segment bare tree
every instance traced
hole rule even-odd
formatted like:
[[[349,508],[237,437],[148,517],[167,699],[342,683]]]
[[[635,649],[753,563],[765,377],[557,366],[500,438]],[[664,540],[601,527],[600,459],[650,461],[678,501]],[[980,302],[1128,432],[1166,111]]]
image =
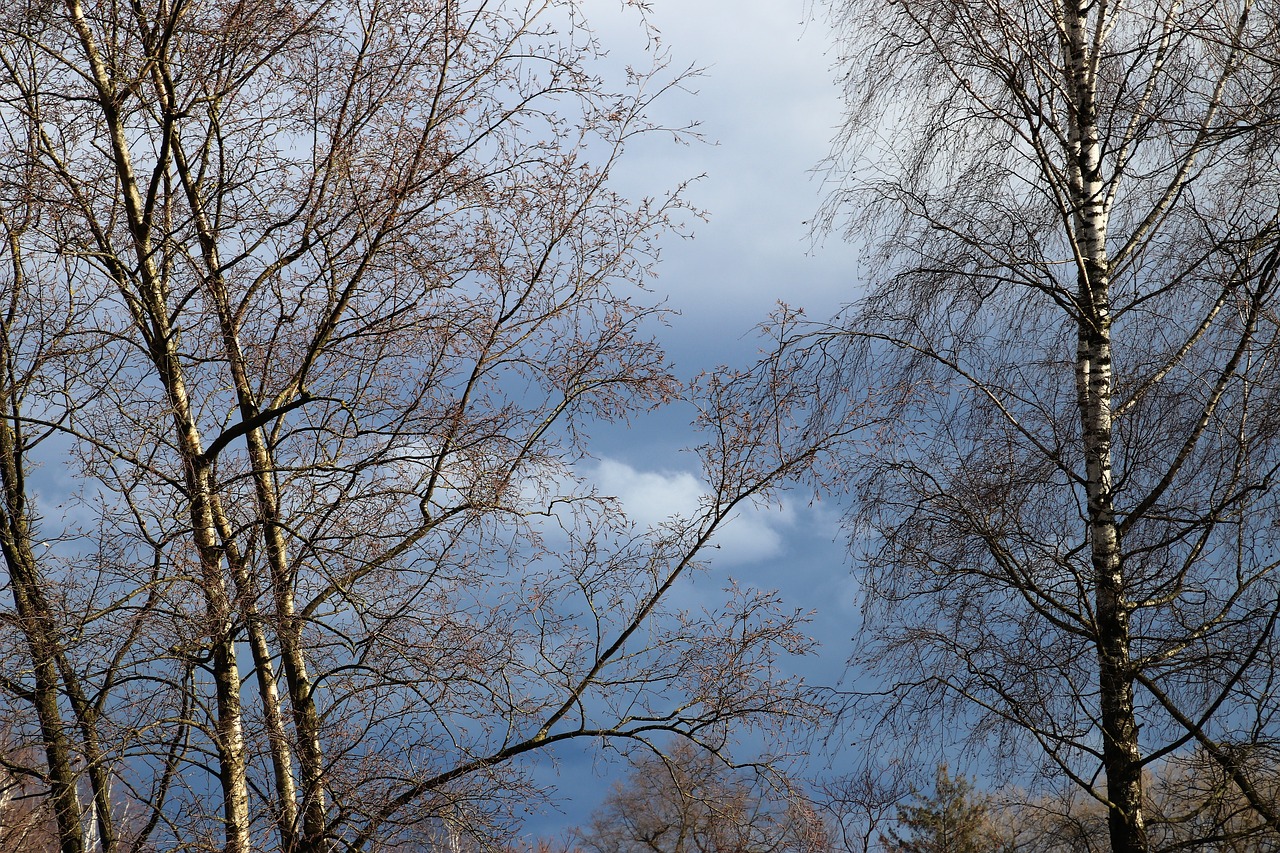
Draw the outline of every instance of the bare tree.
[[[1277,519],[1277,259],[1277,15],[1267,3],[913,0],[880,6],[851,0],[829,4],[846,40],[850,121],[833,165],[838,182],[827,222],[876,243],[876,281],[868,296],[827,326],[792,327],[797,367],[825,377],[829,406],[860,368],[899,420],[873,453],[849,460],[842,473],[856,499],[854,538],[868,611],[855,664],[886,679],[874,718],[900,736],[966,741],[1024,777],[1068,778],[1106,807],[1113,851],[1151,850],[1143,771],[1194,746],[1219,763],[1253,810],[1254,827],[1280,833],[1280,822],[1252,771],[1280,734],[1271,697],[1280,602],[1274,532]]]
[[[1176,759],[1164,762],[1149,775],[1149,801],[1156,818],[1154,822],[1158,848],[1168,850],[1220,851],[1224,853],[1259,853],[1275,848],[1274,837],[1257,833],[1255,807],[1233,782],[1230,770],[1200,748]],[[1248,768],[1248,776],[1255,782],[1251,797],[1265,802],[1274,810],[1280,802],[1274,775],[1270,767],[1255,765]]]
[[[6,769],[0,771],[0,844],[7,850],[38,851],[58,849],[61,834],[55,813],[57,799],[48,795],[48,790],[40,781],[19,770]],[[5,764],[21,768],[22,764],[14,762],[7,755]]]
[[[1144,782],[1152,848],[1169,851],[1188,850],[1222,853],[1259,853],[1274,849],[1274,837],[1258,832],[1256,811],[1233,783],[1218,762],[1196,750],[1163,762],[1145,774]],[[1003,803],[988,800],[991,813],[1007,841],[1008,849],[1030,853],[1085,853],[1110,849],[1106,808],[1074,786],[1067,784],[1034,798],[1006,796]],[[1275,801],[1274,785],[1265,771],[1256,773],[1261,795]]]
[[[770,853],[783,851],[817,853],[830,849],[827,829],[810,803],[796,793],[774,788],[758,776],[733,770],[720,756],[695,750],[686,743],[679,743],[667,754],[645,756],[627,779],[618,783],[587,825],[572,832],[572,849],[601,853]]]
[[[610,171],[632,136],[659,131],[645,115],[650,100],[680,79],[658,66],[610,88],[593,71],[600,48],[570,2],[89,3],[27,3],[0,23],[0,93],[10,309],[0,391],[6,535],[5,720],[36,757],[20,768],[48,793],[65,853],[154,850],[395,851],[434,844],[443,826],[481,836],[538,792],[518,758],[573,738],[642,743],[661,733],[724,750],[739,727],[811,722],[824,710],[810,689],[777,669],[778,656],[806,651],[801,618],[768,593],[732,587],[722,606],[701,614],[670,609],[665,601],[725,519],[806,468],[848,433],[791,431],[798,388],[760,368],[775,408],[755,417],[731,380],[680,388],[646,329],[657,313],[645,289],[656,237],[681,209],[678,193],[631,203],[609,190]],[[679,395],[701,407],[707,496],[698,514],[638,530],[578,472],[591,423],[617,420]],[[42,463],[78,485],[62,507],[40,499],[29,476]]]

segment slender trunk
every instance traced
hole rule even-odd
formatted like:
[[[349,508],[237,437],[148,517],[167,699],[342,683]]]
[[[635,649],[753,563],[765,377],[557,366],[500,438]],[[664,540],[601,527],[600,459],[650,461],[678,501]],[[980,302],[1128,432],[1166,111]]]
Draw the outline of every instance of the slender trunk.
[[[227,592],[223,569],[223,552],[216,528],[212,474],[208,462],[204,459],[201,440],[190,405],[177,354],[177,336],[168,325],[163,304],[151,305],[152,315],[164,324],[162,334],[155,336],[164,346],[151,352],[169,394],[181,451],[185,460],[194,545],[199,556],[203,590],[206,600],[207,633],[212,646],[217,710],[216,730],[220,780],[224,799],[225,853],[248,853],[251,849],[246,749],[242,721],[241,682],[234,640],[234,609]]]
[[[1107,212],[1102,175],[1102,155],[1097,118],[1094,55],[1090,45],[1089,8],[1074,0],[1066,5],[1064,26],[1070,115],[1070,171],[1075,205],[1073,226],[1077,252],[1079,310],[1076,371],[1077,391],[1084,447],[1089,537],[1094,583],[1103,761],[1107,779],[1108,823],[1113,853],[1146,853],[1148,846],[1143,809],[1142,763],[1133,700],[1133,671],[1130,653],[1130,614],[1114,505],[1112,459],[1112,391],[1113,387],[1109,259],[1107,249]]]
[[[195,545],[200,558],[203,590],[206,598],[207,631],[212,645],[217,712],[216,733],[220,781],[224,799],[225,853],[249,853],[251,846],[249,834],[250,817],[245,743],[242,723],[241,684],[233,633],[233,610],[225,588],[220,547],[216,535],[209,497],[212,491],[209,468],[194,464],[188,460],[188,474],[192,505],[191,512]],[[193,431],[189,437],[199,448],[199,438]]]
[[[305,657],[302,622],[297,615],[288,563],[286,545],[280,524],[272,461],[260,430],[251,430],[247,437],[253,465],[276,606],[277,630],[297,739],[303,798],[303,837],[300,849],[304,853],[325,853],[329,846],[326,841],[327,805],[324,787],[324,757],[320,736],[320,717],[314,698],[314,688]]]
[[[0,398],[0,478],[3,482],[4,504],[0,514],[0,542],[12,585],[15,603],[32,662],[35,687],[30,697],[40,722],[61,847],[64,851],[85,849],[83,817],[72,760],[73,747],[58,704],[61,691],[69,698],[81,737],[80,747],[92,793],[90,825],[95,829],[98,849],[110,853],[115,849],[116,836],[110,798],[110,775],[104,761],[97,725],[97,711],[86,699],[84,689],[64,650],[31,544],[30,520],[27,507],[19,406],[13,378],[15,374],[9,324],[12,318],[7,317],[0,332],[0,376],[6,387]],[[26,287],[19,234],[9,232],[9,249],[15,293]]]
[[[252,654],[275,781],[275,817],[282,852],[293,853],[298,849],[298,823],[297,792],[293,772],[292,749],[285,729],[284,718],[273,657],[263,620],[257,604],[258,588],[243,556],[236,547],[233,529],[220,500],[215,497],[213,504],[216,522],[232,572],[245,630]]]
[[[302,623],[297,614],[285,534],[281,524],[275,463],[262,426],[247,430],[245,436],[254,480],[259,522],[263,533],[275,609],[275,627],[295,731],[301,787],[302,834],[298,844],[299,853],[327,853],[329,846],[325,836],[328,815],[320,715],[314,698],[314,686],[307,664]],[[229,290],[221,273],[222,266],[216,240],[180,139],[175,136],[171,146],[200,239],[207,272],[206,286],[218,312],[224,349],[243,424],[256,423],[261,409],[248,372],[231,306]],[[167,104],[167,91],[162,84],[158,91]]]
[[[250,853],[248,780],[240,694],[241,685],[234,640],[233,611],[227,593],[222,564],[223,556],[215,527],[212,503],[213,485],[209,463],[204,458],[202,444],[181,363],[177,330],[172,326],[168,312],[167,294],[151,238],[151,223],[134,170],[127,137],[116,100],[119,85],[108,68],[84,14],[80,0],[64,0],[88,63],[112,149],[112,158],[136,259],[137,281],[120,280],[119,285],[135,313],[135,321],[168,398],[178,446],[184,462],[194,546],[199,558],[209,640],[212,652],[217,713],[215,737],[219,761],[218,773],[224,799],[225,853]]]
[[[294,779],[292,750],[285,728],[278,683],[261,615],[256,608],[245,614],[246,628],[254,661],[276,788],[276,820],[282,850],[286,853],[295,853],[298,849],[298,822],[297,791]],[[248,578],[248,571],[237,572],[237,579],[242,585]]]
[[[107,853],[115,849],[116,837],[110,799],[110,775],[104,763],[97,727],[97,713],[87,700],[81,684],[62,647],[31,544],[29,521],[26,513],[20,450],[13,427],[16,417],[10,400],[5,401],[0,418],[0,475],[4,490],[4,505],[0,512],[0,545],[11,582],[17,614],[32,663],[34,686],[30,696],[40,725],[50,787],[63,853],[84,850],[82,808],[78,794],[78,774],[72,766],[73,745],[58,700],[63,691],[69,697],[81,738],[80,744],[93,798],[91,822],[97,835],[99,849]],[[0,355],[0,375],[7,374],[7,352]]]
[[[3,505],[0,509],[0,545],[8,572],[20,626],[31,661],[34,685],[30,697],[40,726],[49,785],[62,853],[84,853],[81,826],[81,806],[77,792],[77,776],[72,765],[72,750],[58,701],[60,686],[56,664],[57,632],[44,593],[31,543],[25,488],[25,474],[17,422],[15,391],[9,382],[13,372],[7,327],[0,341],[0,381],[5,384],[0,396],[0,484],[3,488]],[[16,239],[10,239],[16,288],[22,285],[21,264],[18,256]]]
[[[275,606],[275,626],[296,737],[302,801],[302,833],[298,848],[301,853],[324,853],[330,848],[325,838],[327,819],[327,798],[325,792],[324,756],[320,734],[320,715],[314,699],[314,687],[306,660],[302,623],[297,615],[285,536],[280,521],[279,499],[275,481],[275,465],[262,429],[257,427],[246,434]],[[242,416],[246,422],[253,421],[259,414],[229,314],[224,310],[224,336]]]
[[[49,784],[62,853],[84,853],[81,826],[81,809],[71,757],[71,748],[58,704],[59,684],[52,646],[56,640],[49,634],[50,624],[28,543],[22,541],[21,530],[23,522],[6,514],[0,540],[11,581],[17,611],[33,668],[34,684],[31,697],[40,726]]]

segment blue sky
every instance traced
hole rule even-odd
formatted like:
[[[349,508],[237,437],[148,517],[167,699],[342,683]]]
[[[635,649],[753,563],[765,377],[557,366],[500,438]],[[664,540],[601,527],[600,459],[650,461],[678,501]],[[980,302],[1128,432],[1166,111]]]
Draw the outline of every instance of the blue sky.
[[[682,378],[722,364],[749,364],[758,347],[751,331],[782,299],[821,318],[858,294],[858,250],[834,236],[815,242],[808,223],[820,206],[824,191],[818,165],[827,154],[842,111],[828,32],[806,0],[652,0],[649,13],[675,68],[694,65],[705,69],[690,93],[673,92],[657,105],[658,118],[674,127],[698,121],[705,143],[680,144],[656,135],[632,151],[617,174],[620,190],[632,197],[655,193],[702,174],[688,192],[691,204],[708,212],[708,220],[691,224],[692,238],[672,236],[664,242],[654,291],[679,313],[660,334]],[[839,508],[796,494],[779,509],[751,512],[725,529],[710,572],[680,594],[694,598],[718,590],[729,579],[781,591],[789,606],[815,611],[811,633],[823,643],[821,656],[795,662],[810,679],[831,684],[842,676],[856,614],[855,593],[840,542]],[[687,411],[676,407],[621,427],[597,431],[593,477],[604,492],[616,495],[640,523],[656,523],[673,511],[695,506],[699,489],[695,458],[678,450],[695,442]],[[555,768],[544,768],[563,796],[564,813],[535,817],[525,825],[528,836],[551,835],[585,819],[622,769],[585,751],[558,755]],[[634,11],[619,0],[585,0],[581,7],[618,67],[644,64],[647,42]]]

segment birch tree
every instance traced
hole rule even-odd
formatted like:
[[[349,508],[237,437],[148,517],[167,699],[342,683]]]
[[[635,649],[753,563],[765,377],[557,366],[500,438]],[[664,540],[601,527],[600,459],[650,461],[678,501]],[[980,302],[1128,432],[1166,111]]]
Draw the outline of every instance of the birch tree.
[[[5,489],[4,714],[19,756],[8,764],[51,803],[62,850],[378,851],[428,848],[447,830],[481,836],[542,795],[520,757],[575,739],[630,744],[673,734],[722,750],[742,727],[811,723],[824,711],[811,690],[777,670],[778,657],[808,649],[800,618],[767,592],[731,588],[720,606],[688,613],[666,603],[726,518],[811,464],[821,445],[785,440],[786,402],[765,418],[746,418],[730,382],[682,388],[648,331],[659,312],[646,289],[656,239],[681,213],[678,191],[632,202],[611,191],[610,173],[631,138],[660,129],[646,116],[650,101],[681,78],[661,65],[607,85],[595,72],[601,50],[573,2],[92,3],[26,3],[0,22],[0,113],[9,312],[0,358],[0,469]],[[640,530],[581,476],[590,424],[619,420],[680,395],[702,408],[707,496],[696,515]],[[40,464],[74,486],[59,505],[30,485]]]
[[[1255,775],[1277,734],[1271,688],[1277,617],[1276,374],[1277,152],[1276,9],[1265,3],[906,0],[878,7],[854,0],[829,4],[847,43],[849,121],[832,164],[838,182],[826,221],[876,245],[870,294],[826,327],[794,327],[796,358],[838,394],[854,367],[864,367],[901,424],[873,455],[852,459],[842,472],[856,498],[854,539],[868,616],[854,663],[888,678],[875,717],[901,735],[968,740],[1032,779],[1039,773],[1068,778],[1107,807],[1113,851],[1151,850],[1143,775],[1155,762],[1194,747],[1217,759],[1253,809],[1254,826],[1275,833],[1280,824]]]

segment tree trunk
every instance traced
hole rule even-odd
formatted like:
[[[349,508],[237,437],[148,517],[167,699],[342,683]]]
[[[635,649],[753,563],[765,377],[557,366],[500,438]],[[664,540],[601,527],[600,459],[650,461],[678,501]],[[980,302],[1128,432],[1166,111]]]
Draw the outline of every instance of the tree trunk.
[[[1071,161],[1069,170],[1074,207],[1074,231],[1078,277],[1078,335],[1076,377],[1084,450],[1090,550],[1093,569],[1100,712],[1103,740],[1103,761],[1107,777],[1108,821],[1113,853],[1145,853],[1148,848],[1143,812],[1142,768],[1134,710],[1128,602],[1120,548],[1120,534],[1114,511],[1112,448],[1112,394],[1113,388],[1109,260],[1107,246],[1108,213],[1102,174],[1102,156],[1097,119],[1095,57],[1090,45],[1089,8],[1076,2],[1067,5],[1065,22]],[[1094,26],[1106,26],[1101,19]]]

